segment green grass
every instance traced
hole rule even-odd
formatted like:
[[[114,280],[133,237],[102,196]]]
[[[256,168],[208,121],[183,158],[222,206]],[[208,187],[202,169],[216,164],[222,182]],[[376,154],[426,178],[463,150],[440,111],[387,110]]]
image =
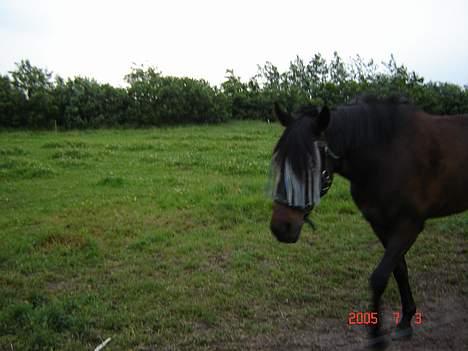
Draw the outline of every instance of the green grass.
[[[268,229],[272,202],[265,194],[271,151],[281,131],[279,125],[256,122],[239,122],[213,126],[194,126],[141,130],[114,130],[56,133],[7,132],[0,135],[0,350],[91,350],[109,336],[113,339],[108,349],[148,350],[153,349],[219,349],[224,342],[241,350],[244,341],[257,336],[275,337],[286,321],[289,329],[299,328],[320,318],[333,318],[345,325],[349,310],[365,310],[368,299],[367,278],[384,251],[350,199],[347,181],[337,178],[331,190],[314,213],[314,218],[319,227],[315,233],[306,227],[297,245],[282,245],[274,240]],[[468,216],[464,214],[430,222],[407,257],[415,298],[420,304],[429,288],[431,298],[467,294],[466,247]],[[399,300],[396,285],[392,280],[385,295],[386,303],[398,309]]]

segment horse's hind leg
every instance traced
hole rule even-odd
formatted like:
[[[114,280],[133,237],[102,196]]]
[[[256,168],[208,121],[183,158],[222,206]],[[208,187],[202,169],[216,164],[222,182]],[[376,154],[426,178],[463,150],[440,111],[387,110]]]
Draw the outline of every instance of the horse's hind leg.
[[[402,317],[397,326],[396,332],[393,336],[394,339],[403,339],[410,338],[412,334],[411,320],[414,315],[416,311],[416,306],[414,301],[409,283],[407,267],[404,255],[394,270],[393,273],[398,285],[401,300],[402,310]]]
[[[420,222],[408,219],[400,219],[395,225],[389,234],[384,240],[386,249],[383,257],[381,261],[370,277],[370,285],[372,292],[372,296],[373,312],[376,312],[379,317],[379,323],[371,326],[370,335],[375,341],[371,341],[371,347],[379,349],[384,348],[387,344],[382,338],[382,334],[380,328],[380,301],[389,279],[390,275],[396,270],[398,270],[397,275],[402,272],[404,277],[404,267],[399,267],[406,253],[416,239],[423,226]],[[405,284],[403,284],[403,290],[407,292]],[[405,279],[400,279],[404,282]]]

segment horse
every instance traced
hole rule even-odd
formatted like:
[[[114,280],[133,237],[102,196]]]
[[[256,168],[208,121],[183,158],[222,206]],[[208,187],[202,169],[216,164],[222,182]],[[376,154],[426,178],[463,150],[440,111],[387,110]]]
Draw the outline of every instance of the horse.
[[[369,325],[370,347],[381,350],[389,344],[381,329],[380,301],[392,272],[398,285],[402,309],[402,316],[396,327],[393,338],[409,339],[412,334],[411,321],[416,311],[416,305],[411,292],[405,255],[416,240],[427,219],[455,214],[468,209],[468,142],[468,115],[448,116],[430,115],[401,96],[382,98],[368,95],[358,97],[350,103],[332,109],[310,105],[303,106],[294,114],[284,112],[277,103],[274,107],[274,113],[285,128],[274,149],[272,159],[273,181],[273,208],[270,226],[271,231],[280,242],[289,243],[297,242],[302,228],[312,210],[331,185],[335,173],[349,180],[352,199],[384,247],[383,257],[369,278],[371,294],[371,311],[377,317],[376,323]]]

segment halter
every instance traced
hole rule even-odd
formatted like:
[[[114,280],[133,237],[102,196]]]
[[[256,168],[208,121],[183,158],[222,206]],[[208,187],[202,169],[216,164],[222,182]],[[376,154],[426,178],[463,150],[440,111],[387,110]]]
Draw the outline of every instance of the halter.
[[[328,156],[338,161],[339,157],[328,147],[328,145],[325,141],[321,141],[318,145],[320,149],[321,159],[321,163],[323,166],[320,173],[321,186],[320,187],[320,198],[326,195],[332,185],[333,181],[333,175],[330,173],[328,165]],[[304,216],[304,222],[308,224],[312,229],[312,230],[316,230],[316,226],[314,222],[309,218],[309,216],[313,208],[313,207],[306,209],[306,212]]]

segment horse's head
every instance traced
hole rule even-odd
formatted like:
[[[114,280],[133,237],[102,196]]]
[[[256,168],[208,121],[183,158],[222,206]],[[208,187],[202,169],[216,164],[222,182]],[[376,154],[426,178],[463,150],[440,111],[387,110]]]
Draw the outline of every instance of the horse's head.
[[[275,114],[285,129],[274,150],[272,161],[272,180],[273,212],[270,225],[271,231],[280,242],[293,243],[297,241],[306,218],[318,202],[320,198],[330,185],[331,179],[331,172],[328,173],[326,161],[327,157],[327,147],[324,141],[324,133],[330,121],[330,110],[326,107],[320,108],[313,106],[306,106],[299,110],[297,115],[293,116],[281,110],[279,106],[275,104]]]

